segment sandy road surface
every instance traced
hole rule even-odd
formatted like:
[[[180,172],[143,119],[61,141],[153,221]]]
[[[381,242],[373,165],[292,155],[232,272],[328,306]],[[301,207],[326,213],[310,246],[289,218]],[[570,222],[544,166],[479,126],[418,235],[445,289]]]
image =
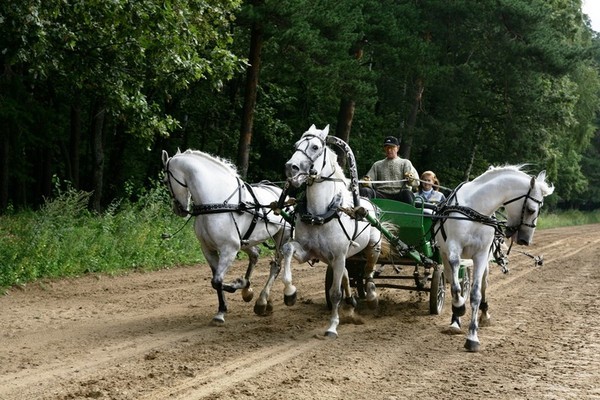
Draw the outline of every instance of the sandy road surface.
[[[211,326],[210,321],[216,310],[216,297],[211,287],[207,265],[115,277],[95,276],[39,283],[12,290],[0,298],[0,400],[41,399],[283,399],[385,399],[600,399],[600,225],[537,231],[534,245],[522,250],[544,255],[544,266],[535,268],[531,259],[513,251],[510,256],[510,274],[503,274],[493,264],[488,298],[494,325],[480,329],[481,353],[463,352],[464,336],[449,336],[442,333],[450,321],[449,299],[441,316],[428,315],[428,296],[402,290],[380,288],[380,308],[375,313],[359,305],[358,313],[363,324],[340,324],[338,340],[319,340],[327,325],[328,316],[323,290],[324,266],[296,265],[294,279],[299,291],[299,302],[289,309],[283,304],[282,283],[278,280],[272,293],[276,312],[268,317],[254,316],[252,303],[244,303],[239,294],[228,295],[230,309],[224,327]],[[268,260],[263,259],[255,273],[254,286],[257,294],[268,274]],[[230,271],[231,278],[243,274],[240,262]]]

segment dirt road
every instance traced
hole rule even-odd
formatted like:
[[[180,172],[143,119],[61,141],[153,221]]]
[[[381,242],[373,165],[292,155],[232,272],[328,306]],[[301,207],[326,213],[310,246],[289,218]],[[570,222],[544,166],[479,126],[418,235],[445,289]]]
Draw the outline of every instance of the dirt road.
[[[12,289],[0,299],[0,400],[62,399],[232,399],[320,400],[325,399],[392,400],[407,399],[600,399],[600,224],[577,227],[537,231],[534,245],[520,250],[544,255],[544,265],[536,268],[531,258],[513,251],[510,256],[510,274],[504,274],[493,264],[488,299],[494,325],[480,329],[481,353],[468,353],[463,350],[464,335],[450,336],[442,333],[450,322],[450,304],[448,298],[442,316],[428,315],[428,295],[380,287],[380,308],[374,312],[359,304],[358,314],[363,324],[340,324],[336,341],[319,339],[327,326],[328,316],[323,289],[325,272],[322,264],[296,266],[294,280],[300,293],[296,306],[284,306],[281,280],[276,281],[272,294],[275,310],[272,316],[260,317],[253,314],[254,301],[245,304],[239,294],[228,295],[230,309],[223,327],[209,324],[216,311],[216,296],[210,286],[209,270],[207,265],[114,277],[94,276],[34,284],[21,289]],[[268,272],[268,260],[262,260],[254,276],[256,295],[264,283]],[[238,262],[229,274],[232,278],[242,274],[242,265]]]

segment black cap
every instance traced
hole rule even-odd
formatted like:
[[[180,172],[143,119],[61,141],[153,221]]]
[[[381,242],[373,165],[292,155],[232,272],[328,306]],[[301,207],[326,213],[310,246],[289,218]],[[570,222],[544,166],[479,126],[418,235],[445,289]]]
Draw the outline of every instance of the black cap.
[[[384,141],[383,145],[386,146],[391,145],[395,146],[399,146],[399,143],[396,137],[390,136],[389,136],[385,138]]]

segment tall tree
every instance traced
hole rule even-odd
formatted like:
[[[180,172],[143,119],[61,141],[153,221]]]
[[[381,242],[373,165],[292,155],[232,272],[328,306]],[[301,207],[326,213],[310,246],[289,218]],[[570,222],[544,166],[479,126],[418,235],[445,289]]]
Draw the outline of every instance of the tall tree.
[[[143,139],[148,145],[159,135],[166,135],[177,126],[177,121],[165,112],[165,103],[192,82],[208,78],[216,85],[232,76],[239,66],[239,60],[228,48],[231,44],[230,26],[234,12],[239,6],[239,0],[219,0],[208,3],[197,0],[180,0],[166,3],[154,0],[135,2],[124,0],[106,2],[93,0],[68,4],[58,0],[39,1],[29,0],[17,4],[4,2],[0,4],[0,47],[6,50],[2,60],[7,69],[26,71],[19,78],[40,107],[69,116],[72,107],[87,105],[86,116],[100,123],[96,109],[92,108],[96,98],[104,106],[102,123],[113,125],[124,120],[127,134]],[[107,156],[111,152],[101,141],[99,133],[106,129],[94,123],[94,147],[96,156],[90,168],[84,169],[89,175],[101,180],[100,149],[104,148]],[[71,130],[47,127],[40,130],[58,134]],[[55,146],[42,146],[50,159],[54,157]],[[19,172],[24,172],[36,180],[41,178],[24,171],[14,171],[7,180],[14,180]],[[98,181],[94,188],[94,196],[102,198],[101,185]],[[77,170],[77,157],[68,161],[72,170]],[[58,115],[54,120],[61,121],[71,121]],[[58,139],[68,141],[69,136]]]
[[[239,143],[237,164],[242,177],[246,178],[248,169],[250,148],[251,148],[252,134],[259,78],[261,53],[263,42],[263,21],[258,17],[252,21],[250,37],[250,48],[248,61],[249,63],[246,74],[246,81]],[[254,10],[253,14],[261,14],[257,9],[265,2],[262,0],[252,0],[250,3]]]

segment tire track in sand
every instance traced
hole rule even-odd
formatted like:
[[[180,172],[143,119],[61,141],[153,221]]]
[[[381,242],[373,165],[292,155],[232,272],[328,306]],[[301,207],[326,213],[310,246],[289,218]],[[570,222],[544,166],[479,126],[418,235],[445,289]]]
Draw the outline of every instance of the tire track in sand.
[[[247,357],[237,359],[210,369],[199,376],[188,379],[174,386],[155,391],[145,396],[140,397],[140,400],[158,400],[169,399],[178,400],[203,399],[233,388],[240,383],[250,380],[275,366],[286,362],[328,341],[311,338],[301,343],[288,343],[265,349],[261,349],[247,354]]]

